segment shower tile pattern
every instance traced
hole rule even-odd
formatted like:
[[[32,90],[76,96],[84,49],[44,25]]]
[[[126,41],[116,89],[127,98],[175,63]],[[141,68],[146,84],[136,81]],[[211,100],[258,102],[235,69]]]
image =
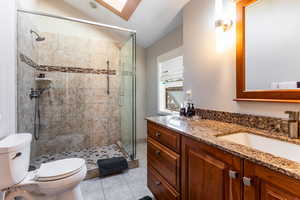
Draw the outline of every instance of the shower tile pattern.
[[[20,61],[28,65],[41,72],[59,72],[74,73],[78,73],[97,74],[103,74],[116,75],[116,70],[99,69],[89,68],[71,67],[52,66],[46,65],[40,65],[27,56],[22,53],[20,53]]]
[[[120,103],[120,44],[112,40],[95,38],[83,38],[55,33],[39,32],[47,40],[40,42],[36,42],[29,33],[33,26],[30,22],[30,18],[24,22],[26,17],[22,16],[22,21],[19,33],[19,39],[18,96],[18,132],[26,132],[33,133],[34,105],[34,100],[30,100],[28,95],[31,88],[36,88],[52,86],[52,87],[41,95],[40,102],[41,121],[40,134],[40,139],[33,144],[33,156],[49,154],[56,154],[62,152],[78,151],[82,149],[107,145],[114,144],[121,139]],[[45,74],[47,80],[51,80],[50,86],[35,78],[41,73]],[[107,72],[110,76],[110,95],[107,94]],[[110,60],[110,71],[106,71],[106,62]]]

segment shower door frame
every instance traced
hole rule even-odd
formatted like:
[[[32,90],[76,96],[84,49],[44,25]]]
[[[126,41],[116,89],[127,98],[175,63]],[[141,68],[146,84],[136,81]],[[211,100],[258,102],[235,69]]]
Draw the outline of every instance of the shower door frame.
[[[44,12],[36,11],[25,9],[17,9],[16,12],[16,17],[19,13],[23,13],[42,16],[53,18],[75,22],[86,24],[93,25],[109,29],[131,33],[132,40],[133,44],[132,52],[133,74],[132,82],[133,86],[133,92],[132,96],[133,100],[133,105],[132,123],[133,131],[132,136],[133,154],[129,155],[133,160],[136,159],[136,106],[136,30],[129,29],[110,25],[82,19],[57,15]],[[17,17],[16,25],[17,26],[16,30],[18,31],[19,18]],[[17,51],[19,43],[18,42],[18,37],[16,37],[17,42],[16,45],[16,51]],[[17,128],[18,122],[17,115],[15,116],[16,120],[16,126]],[[17,64],[16,68],[19,66],[18,59],[16,64]],[[18,98],[18,95],[16,90],[16,98]],[[17,76],[16,78],[16,83],[17,81]],[[16,111],[16,113],[18,109],[17,107]]]
[[[136,141],[137,143],[136,130],[136,33],[133,33],[132,36],[133,43],[132,46],[133,46],[132,51],[133,51],[132,53],[133,57],[132,55],[133,62],[132,60],[133,68],[133,78],[132,76],[133,91],[132,95],[133,95],[133,115],[132,123],[133,129],[132,137],[133,143],[133,151],[132,160],[135,160],[136,158],[136,150],[137,146]]]
[[[24,9],[17,9],[17,12],[20,12],[30,14],[43,16],[48,17],[65,20],[69,21],[82,23],[92,25],[98,26],[110,29],[114,29],[115,30],[127,32],[131,33],[136,34],[136,30],[128,29],[116,26],[109,25],[101,23],[100,23],[93,21],[85,20],[77,18],[61,16],[48,13],[44,12],[30,10]]]

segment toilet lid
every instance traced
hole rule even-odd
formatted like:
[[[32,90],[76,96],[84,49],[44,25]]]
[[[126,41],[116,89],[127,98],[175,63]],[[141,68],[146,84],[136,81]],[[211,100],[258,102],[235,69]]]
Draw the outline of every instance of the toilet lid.
[[[62,179],[73,175],[80,171],[85,164],[85,160],[84,159],[76,158],[69,158],[71,159],[67,159],[59,160],[43,164],[41,166],[38,170],[36,176],[36,180],[39,181],[50,181]]]

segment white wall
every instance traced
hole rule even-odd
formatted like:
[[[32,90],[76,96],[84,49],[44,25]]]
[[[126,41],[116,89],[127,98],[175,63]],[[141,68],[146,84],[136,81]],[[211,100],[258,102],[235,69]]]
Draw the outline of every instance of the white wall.
[[[215,46],[216,44],[214,22],[214,12],[215,4],[213,0],[193,0],[184,8],[183,15],[183,40],[184,46],[185,86],[185,90],[192,89],[193,93],[193,98],[198,108],[211,109],[224,111],[246,113],[270,116],[279,117],[287,117],[283,112],[286,110],[295,110],[300,109],[300,104],[245,102],[241,102],[239,103],[232,100],[235,98],[236,83],[235,54],[235,48],[230,48],[222,53],[217,53]]]
[[[136,104],[137,114],[136,118],[137,130],[137,139],[139,140],[146,139],[147,135],[146,130],[146,123],[145,119],[146,115],[146,52],[145,48],[138,46],[137,47],[136,74],[137,79],[136,82],[136,94],[137,100]]]
[[[109,40],[117,40],[117,41],[129,39],[130,35],[129,33],[121,32],[87,24],[74,22],[52,18],[40,16],[30,15],[38,31],[43,32],[59,33],[62,34],[75,36],[80,37],[84,36],[90,38],[106,38]],[[95,20],[87,16],[63,1],[61,0],[18,0],[18,7],[24,9],[44,12],[61,16],[77,18],[91,21],[95,21]],[[27,14],[19,14],[22,15],[29,15]]]
[[[15,64],[16,56],[15,58],[16,30],[16,21],[15,0],[10,0],[8,1],[0,1],[0,25],[1,29],[0,34],[0,93],[0,138],[15,132],[15,72]]]
[[[10,0],[8,1],[0,1],[0,30],[1,28],[0,37],[0,99],[0,139],[7,135],[15,132],[15,69],[15,60],[16,28],[16,21],[15,0]],[[1,191],[0,193],[0,199],[4,198],[3,197]]]
[[[160,56],[165,54],[175,49],[177,49],[182,46],[182,26],[179,26],[173,31],[168,34],[164,37],[148,48],[147,49],[147,72],[146,70],[147,82],[147,116],[156,115],[158,114],[158,60]]]
[[[53,14],[66,16],[84,19],[86,20],[90,20],[90,18],[80,12],[67,4],[62,1],[64,0],[17,0],[17,4],[18,8],[31,10],[45,12]]]

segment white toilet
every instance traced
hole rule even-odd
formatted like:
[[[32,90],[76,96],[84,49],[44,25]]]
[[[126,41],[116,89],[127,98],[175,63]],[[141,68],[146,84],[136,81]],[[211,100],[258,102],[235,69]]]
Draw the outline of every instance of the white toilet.
[[[5,192],[5,200],[13,200],[17,197],[22,197],[26,200],[83,200],[79,184],[85,178],[87,169],[86,170],[85,160],[76,158],[65,159],[42,164],[40,168],[34,171],[29,172],[28,170],[30,161],[30,146],[32,138],[31,134],[15,134],[7,137],[0,141],[0,191]]]

